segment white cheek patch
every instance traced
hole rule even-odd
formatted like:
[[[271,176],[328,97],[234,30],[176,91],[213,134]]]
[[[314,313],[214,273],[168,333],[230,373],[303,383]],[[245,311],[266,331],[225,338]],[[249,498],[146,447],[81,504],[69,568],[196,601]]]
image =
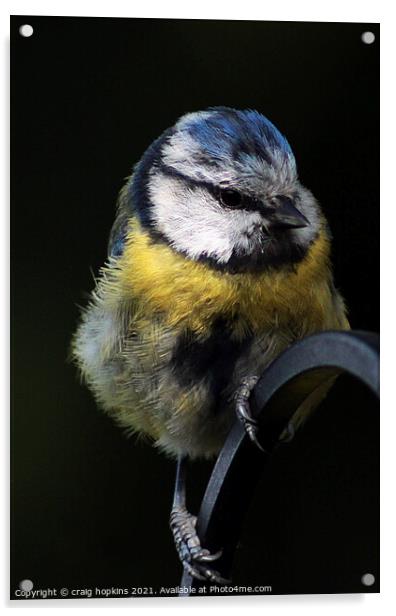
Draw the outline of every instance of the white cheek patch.
[[[250,237],[255,224],[260,224],[261,218],[259,213],[240,210],[225,210],[204,187],[189,187],[181,180],[156,172],[151,175],[148,188],[152,206],[152,216],[156,227],[176,250],[186,253],[189,257],[195,260],[204,255],[212,257],[220,263],[228,262],[234,250],[241,254],[247,254],[255,248],[255,241]]]

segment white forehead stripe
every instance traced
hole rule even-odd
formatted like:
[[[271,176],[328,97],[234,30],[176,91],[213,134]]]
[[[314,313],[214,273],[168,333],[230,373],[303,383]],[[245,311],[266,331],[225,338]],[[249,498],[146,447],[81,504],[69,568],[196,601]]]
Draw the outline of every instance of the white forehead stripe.
[[[176,129],[184,129],[190,125],[194,122],[206,119],[216,114],[214,111],[199,111],[197,112],[193,112],[187,113],[180,118],[177,122],[175,126]]]
[[[161,162],[174,169],[188,178],[195,180],[202,180],[217,185],[224,184],[256,196],[262,196],[290,190],[297,177],[295,158],[277,150],[271,152],[272,161],[271,165],[261,158],[252,154],[241,156],[239,160],[235,160],[225,154],[223,159],[217,159],[214,166],[210,160],[206,161],[206,154],[199,143],[187,131],[179,131],[172,135],[168,142],[163,147],[161,153]]]
[[[198,159],[201,153],[201,146],[194,140],[192,136],[185,132],[176,132],[162,148],[161,159],[164,164],[173,168],[187,177],[197,180],[203,180],[218,183],[224,176],[224,172],[220,171],[216,168],[206,166],[201,160],[198,164]]]

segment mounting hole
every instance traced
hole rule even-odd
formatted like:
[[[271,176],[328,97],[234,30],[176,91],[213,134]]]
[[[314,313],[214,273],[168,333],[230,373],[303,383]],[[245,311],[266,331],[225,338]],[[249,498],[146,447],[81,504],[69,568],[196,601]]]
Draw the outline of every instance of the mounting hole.
[[[19,32],[22,37],[31,37],[34,31],[32,26],[28,24],[23,24],[25,25],[21,25],[19,29]]]
[[[23,579],[19,584],[19,586],[20,590],[29,592],[30,591],[33,589],[33,584],[32,580],[28,579]]]
[[[367,573],[363,575],[361,579],[362,584],[366,586],[371,586],[374,584],[375,580],[375,576],[371,573]]]
[[[361,36],[361,39],[363,43],[369,45],[375,42],[375,35],[374,33],[370,31],[365,31],[367,32],[363,32]]]

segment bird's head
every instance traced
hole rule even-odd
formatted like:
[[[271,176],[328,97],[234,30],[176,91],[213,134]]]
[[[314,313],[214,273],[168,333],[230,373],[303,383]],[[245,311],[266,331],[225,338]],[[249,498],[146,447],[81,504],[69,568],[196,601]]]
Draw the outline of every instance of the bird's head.
[[[205,111],[186,114],[148,148],[132,175],[129,195],[141,223],[155,237],[168,243],[173,249],[191,259],[203,261],[232,272],[263,269],[295,264],[303,258],[318,234],[321,223],[319,207],[312,194],[300,184],[297,176],[295,159],[288,142],[270,121],[256,111],[217,107]]]

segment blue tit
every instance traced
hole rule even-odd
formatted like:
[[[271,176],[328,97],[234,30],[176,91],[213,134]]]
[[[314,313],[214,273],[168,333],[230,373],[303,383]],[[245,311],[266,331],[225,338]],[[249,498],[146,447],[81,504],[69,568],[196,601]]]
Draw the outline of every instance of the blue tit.
[[[219,557],[202,547],[195,531],[195,519],[185,509],[184,464],[185,458],[210,458],[219,452],[238,412],[252,440],[256,440],[253,418],[249,415],[248,396],[259,375],[282,350],[295,341],[317,331],[349,328],[344,301],[334,286],[330,258],[330,232],[321,208],[311,192],[298,179],[295,159],[288,141],[268,119],[256,111],[217,107],[184,115],[147,148],[120,194],[116,219],[110,235],[108,257],[72,342],[73,355],[98,404],[128,432],[148,435],[157,447],[179,461],[171,525],[182,564],[194,577],[217,580],[221,579],[209,563]]]

